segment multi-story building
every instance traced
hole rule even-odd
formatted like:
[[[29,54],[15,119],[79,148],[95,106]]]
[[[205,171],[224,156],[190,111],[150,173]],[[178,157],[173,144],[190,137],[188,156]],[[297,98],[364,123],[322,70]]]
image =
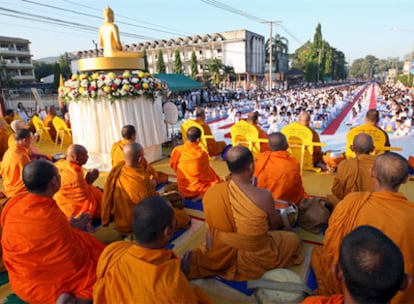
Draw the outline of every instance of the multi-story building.
[[[232,31],[167,39],[151,41],[128,45],[123,48],[127,51],[136,52],[141,52],[145,49],[147,54],[148,68],[151,73],[158,73],[156,69],[159,50],[161,50],[166,68],[166,73],[173,73],[173,67],[175,56],[175,50],[179,50],[183,67],[183,71],[185,75],[190,75],[190,61],[192,52],[195,52],[197,59],[198,71],[201,73],[205,64],[210,60],[214,58],[221,60],[222,64],[233,67],[236,75],[236,81],[232,84],[235,86],[252,87],[264,79],[265,58],[265,38],[258,34],[245,30]],[[101,55],[102,51],[91,50],[77,53],[79,58],[94,57],[97,53]]]
[[[19,38],[9,37],[0,36],[0,72],[2,77],[7,75],[3,75],[6,73],[18,84],[31,83],[35,81],[34,69],[31,58],[30,48],[29,46],[31,42],[28,40]]]

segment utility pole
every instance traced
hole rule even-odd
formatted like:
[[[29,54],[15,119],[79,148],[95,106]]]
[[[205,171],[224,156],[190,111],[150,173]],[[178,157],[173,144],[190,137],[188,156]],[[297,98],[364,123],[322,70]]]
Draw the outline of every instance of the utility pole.
[[[281,21],[263,21],[262,23],[271,25],[270,26],[270,30],[269,45],[269,79],[268,90],[270,91],[272,90],[273,78],[272,64],[273,50],[272,32],[273,24],[275,24],[277,25],[281,23]]]

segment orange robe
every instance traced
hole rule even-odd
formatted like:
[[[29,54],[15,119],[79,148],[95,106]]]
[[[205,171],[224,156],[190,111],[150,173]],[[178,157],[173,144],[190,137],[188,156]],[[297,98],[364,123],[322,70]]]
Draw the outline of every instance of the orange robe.
[[[171,154],[170,163],[171,168],[177,173],[177,179],[178,191],[182,193],[185,198],[193,198],[204,195],[204,194],[211,186],[220,182],[220,178],[210,166],[208,155],[197,143],[187,142],[182,145],[174,148]]]
[[[55,303],[59,295],[63,293],[69,293],[81,298],[92,299],[93,286],[96,280],[96,268],[99,257],[105,246],[88,233],[72,228],[69,223],[52,198],[30,193],[12,197],[4,207],[1,217],[1,224],[3,228],[2,240],[3,256],[4,263],[8,271],[11,287],[18,297],[26,302],[35,303]]]
[[[124,139],[122,140],[117,142],[112,145],[111,153],[112,163],[112,167],[114,167],[120,163],[125,161],[123,153],[123,149],[125,145],[135,141]],[[168,180],[168,175],[162,172],[157,171],[149,164],[145,158],[142,158],[140,165],[145,168],[145,169],[148,173],[150,176],[151,180],[155,180],[158,186],[158,184],[166,183]]]
[[[272,192],[273,198],[292,202],[298,205],[303,198],[309,198],[303,187],[302,180],[300,173],[300,166],[297,160],[289,155],[288,151],[267,151],[260,154],[255,167],[255,176],[257,176],[257,187],[267,189]]]
[[[334,180],[331,191],[332,191],[332,195],[328,195],[328,199],[335,204],[344,198],[349,192],[366,191],[372,192],[374,189],[373,181],[371,177],[371,170],[375,160],[375,156],[362,154],[354,158],[344,160],[339,165],[337,169],[337,173]]]
[[[2,161],[3,157],[9,146],[8,144],[9,134],[6,129],[0,129],[0,161]]]
[[[7,150],[4,156],[0,166],[0,174],[3,180],[3,188],[2,192],[8,197],[12,197],[18,194],[27,192],[27,191],[22,179],[22,172],[25,165],[30,162],[29,150],[21,145],[14,145]]]
[[[93,217],[100,217],[101,211],[102,191],[96,187],[87,183],[84,176],[82,166],[65,160],[61,160],[55,163],[61,177],[61,187],[54,197],[59,207],[65,215],[69,218],[72,216],[76,217],[83,213],[88,213]]]
[[[313,164],[317,164],[318,163],[323,162],[323,157],[322,148],[319,146],[313,146]],[[307,127],[311,130],[312,134],[312,142],[319,143],[320,143],[320,139],[319,135],[316,131],[309,127]]]
[[[203,199],[204,214],[208,226],[212,244],[211,248],[204,247],[194,249],[189,278],[192,279],[219,275],[229,280],[241,281],[260,278],[268,270],[280,267],[287,267],[302,263],[300,239],[295,233],[284,231],[269,231],[267,214],[251,201],[234,182],[231,180],[214,186],[207,191]]]
[[[50,114],[46,114],[48,115],[44,118],[44,125],[47,127],[49,127],[49,133],[53,141],[55,141],[56,140],[57,132],[54,126],[52,121],[55,116]]]
[[[94,290],[94,303],[201,303],[209,303],[210,301],[201,289],[192,287],[185,276],[181,271],[180,266],[180,259],[172,250],[164,249],[150,249],[138,246],[135,242],[120,241],[112,244],[107,247],[102,254],[99,260],[97,270],[97,280]]]
[[[404,258],[405,270],[409,275],[414,276],[414,234],[410,233],[414,219],[414,204],[408,201],[404,195],[398,192],[384,191],[378,192],[354,192],[347,195],[335,208],[330,218],[324,241],[324,246],[314,248],[312,255],[312,266],[316,276],[318,285],[318,294],[325,295],[331,295],[337,293],[342,293],[342,287],[331,272],[332,266],[338,263],[339,251],[342,240],[345,236],[357,227],[363,225],[370,225],[375,227],[380,230],[396,243],[396,245],[400,248]],[[414,288],[411,288],[404,292],[398,292],[390,303],[414,303]]]
[[[126,166],[123,162],[112,169],[108,176],[105,184],[102,202],[102,225],[108,225],[111,221],[112,216],[119,233],[132,233],[132,229],[133,209],[136,204],[146,197],[159,195],[152,186],[150,179],[146,171],[141,167],[138,168]],[[182,209],[174,208],[176,223],[176,230],[187,228],[190,221],[189,215]]]
[[[253,124],[258,131],[258,138],[261,139],[268,139],[268,137],[266,133],[262,128],[258,126]],[[260,143],[260,152],[264,152],[269,150],[268,143]]]
[[[306,299],[300,303],[303,304],[343,304],[344,302],[344,295],[340,294],[336,294],[330,297],[320,296],[312,296],[305,298]]]
[[[219,155],[223,151],[227,144],[223,141],[217,141],[214,139],[206,139],[208,152],[210,156]],[[203,120],[198,118],[198,119],[194,120],[199,124],[200,124],[203,129],[205,135],[213,135],[211,129],[207,123]]]

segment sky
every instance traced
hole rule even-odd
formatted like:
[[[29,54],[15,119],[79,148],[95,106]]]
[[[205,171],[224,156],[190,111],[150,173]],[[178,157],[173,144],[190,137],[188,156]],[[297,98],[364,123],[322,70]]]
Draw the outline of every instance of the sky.
[[[51,56],[58,56],[66,52],[80,51],[94,49],[98,38],[97,28],[103,23],[103,9],[108,5],[115,11],[115,22],[119,27],[122,44],[130,44],[159,39],[164,39],[226,31],[245,29],[261,35],[268,39],[270,31],[270,25],[259,21],[281,21],[280,25],[273,25],[273,36],[277,33],[289,39],[289,52],[292,53],[306,41],[312,41],[317,23],[321,24],[323,38],[332,46],[343,52],[348,63],[370,54],[380,59],[395,57],[402,59],[414,49],[414,0],[242,0],[158,0],[154,1],[128,0],[109,0],[105,1],[85,0],[0,0],[0,36],[16,37],[30,40],[33,60]],[[73,24],[77,24],[79,28],[74,28]]]

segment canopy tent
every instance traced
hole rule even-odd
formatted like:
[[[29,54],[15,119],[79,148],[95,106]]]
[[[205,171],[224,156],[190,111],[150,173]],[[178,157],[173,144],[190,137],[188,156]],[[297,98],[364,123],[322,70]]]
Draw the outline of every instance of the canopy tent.
[[[168,89],[173,92],[183,91],[190,90],[194,90],[202,88],[202,84],[182,74],[154,74],[155,77],[158,78],[167,84]]]

